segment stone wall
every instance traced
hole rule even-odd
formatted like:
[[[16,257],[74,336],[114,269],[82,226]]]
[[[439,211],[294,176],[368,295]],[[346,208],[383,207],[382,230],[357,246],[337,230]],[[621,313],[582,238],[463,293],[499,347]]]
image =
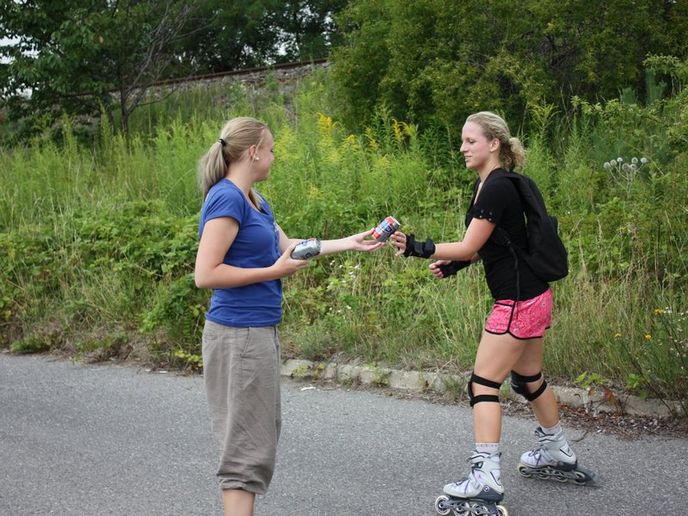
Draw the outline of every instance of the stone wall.
[[[260,88],[264,86],[269,77],[273,77],[281,85],[292,83],[312,72],[319,69],[327,69],[330,63],[326,60],[318,60],[313,62],[301,63],[293,63],[259,68],[247,69],[180,79],[160,81],[150,88],[149,92],[156,96],[174,91],[181,91],[196,88],[203,85],[211,86],[234,83],[241,83],[256,88]]]

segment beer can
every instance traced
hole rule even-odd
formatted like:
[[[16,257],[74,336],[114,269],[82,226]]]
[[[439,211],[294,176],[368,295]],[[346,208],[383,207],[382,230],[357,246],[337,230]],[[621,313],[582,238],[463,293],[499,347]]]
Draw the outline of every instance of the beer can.
[[[310,239],[304,240],[298,243],[292,251],[291,256],[294,259],[306,260],[316,256],[320,254],[321,244],[319,239],[313,238],[315,239]]]
[[[389,216],[380,222],[380,223],[375,229],[372,234],[373,238],[379,242],[383,242],[387,240],[395,231],[399,229],[400,224],[393,216]]]

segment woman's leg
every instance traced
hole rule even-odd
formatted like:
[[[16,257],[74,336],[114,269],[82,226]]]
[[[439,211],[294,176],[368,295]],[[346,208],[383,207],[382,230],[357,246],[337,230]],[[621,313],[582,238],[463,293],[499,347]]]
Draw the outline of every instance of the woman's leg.
[[[540,426],[535,432],[538,441],[536,447],[521,456],[519,470],[525,477],[552,478],[558,480],[572,480],[577,483],[586,483],[594,479],[594,474],[577,466],[576,455],[570,447],[560,423],[558,403],[551,388],[547,386],[541,374],[544,347],[543,338],[529,340],[524,352],[514,368],[515,374],[520,376],[512,377],[512,382],[518,383],[517,388],[529,401]]]
[[[281,427],[279,359],[279,341],[275,327],[245,328],[233,328],[206,322],[203,337],[204,377],[213,433],[220,449],[220,460],[217,473],[225,507],[225,515],[252,516],[255,493],[262,494],[267,490],[274,470],[277,442]]]
[[[481,378],[500,385],[510,373],[524,352],[527,341],[519,340],[507,334],[499,335],[483,332],[476,356],[473,374]],[[501,435],[501,407],[499,402],[479,401],[473,404],[474,433],[476,443],[499,443]],[[500,388],[483,385],[473,381],[470,386],[474,397],[481,396],[498,396]]]
[[[501,407],[499,401],[499,388],[524,350],[524,342],[507,335],[498,335],[484,332],[479,345],[473,372],[468,388],[471,405],[473,409],[474,431],[476,449],[470,459],[472,465],[469,477],[444,486],[444,493],[457,498],[479,498],[485,500],[486,504],[497,503],[502,499],[504,491],[501,480],[499,445],[501,434]]]
[[[224,515],[227,516],[253,516],[255,494],[248,491],[237,489],[227,489],[223,491]]]
[[[538,338],[525,341],[525,347],[519,359],[513,367],[513,371],[522,376],[528,377],[537,375],[541,373],[542,369],[544,353],[544,338]],[[559,422],[559,410],[557,402],[553,392],[548,385],[545,390],[534,400],[530,402],[533,411],[537,419],[541,426],[546,428],[556,426]],[[533,382],[526,382],[525,387],[528,393],[535,393],[540,388],[544,381],[544,377],[540,377],[539,379]]]

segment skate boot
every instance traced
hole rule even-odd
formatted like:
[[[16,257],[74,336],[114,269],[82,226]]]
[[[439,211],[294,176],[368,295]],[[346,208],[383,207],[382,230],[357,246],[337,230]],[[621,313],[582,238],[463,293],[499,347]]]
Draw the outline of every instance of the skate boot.
[[[508,516],[508,511],[502,506],[497,504],[504,498],[504,489],[500,480],[500,454],[480,453],[476,451],[472,455],[469,460],[471,464],[471,472],[468,477],[453,483],[444,486],[444,494],[439,496],[434,504],[437,513],[444,516],[452,514],[454,516]]]
[[[588,470],[579,466],[575,455],[561,431],[554,435],[546,434],[540,427],[536,427],[535,434],[538,439],[538,444],[536,448],[523,454],[518,465],[518,472],[525,477],[559,481],[564,482],[569,481],[579,485],[590,484],[594,482],[595,474]]]

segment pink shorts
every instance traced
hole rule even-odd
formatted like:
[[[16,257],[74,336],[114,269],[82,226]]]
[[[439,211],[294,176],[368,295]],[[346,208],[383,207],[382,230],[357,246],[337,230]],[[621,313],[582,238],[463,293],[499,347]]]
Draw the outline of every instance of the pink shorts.
[[[485,329],[489,333],[501,335],[507,333],[516,338],[524,340],[543,337],[546,329],[550,328],[552,315],[553,301],[551,289],[549,289],[537,297],[515,303],[511,300],[497,300],[486,322]]]

